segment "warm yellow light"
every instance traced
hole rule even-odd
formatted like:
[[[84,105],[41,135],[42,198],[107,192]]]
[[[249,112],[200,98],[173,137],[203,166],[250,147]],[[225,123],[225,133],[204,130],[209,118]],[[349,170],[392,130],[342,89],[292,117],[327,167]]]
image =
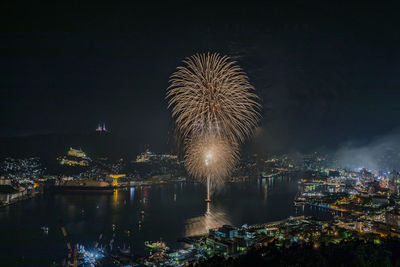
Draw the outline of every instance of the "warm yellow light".
[[[114,179],[121,178],[126,176],[126,174],[110,174],[110,177]]]
[[[112,174],[108,175],[112,178],[112,186],[118,186],[118,180],[116,179],[121,178],[126,176],[126,174]]]

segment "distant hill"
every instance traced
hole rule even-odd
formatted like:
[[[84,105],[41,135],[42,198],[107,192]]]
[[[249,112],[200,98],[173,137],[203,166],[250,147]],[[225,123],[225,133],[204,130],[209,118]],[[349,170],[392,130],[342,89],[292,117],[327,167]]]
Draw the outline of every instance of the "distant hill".
[[[15,157],[15,158],[36,156],[41,158],[45,161],[53,161],[58,156],[66,154],[70,147],[76,148],[80,148],[91,157],[107,157],[111,159],[123,157],[130,159],[135,157],[139,151],[143,151],[145,145],[141,144],[135,144],[130,139],[121,137],[107,132],[94,132],[86,134],[55,134],[37,135],[18,137],[4,137],[0,138],[0,157]]]

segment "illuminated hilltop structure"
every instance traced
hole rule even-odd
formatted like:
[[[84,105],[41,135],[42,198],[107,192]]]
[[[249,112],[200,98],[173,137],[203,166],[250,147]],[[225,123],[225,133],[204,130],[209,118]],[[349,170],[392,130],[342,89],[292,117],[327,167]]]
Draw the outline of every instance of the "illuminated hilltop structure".
[[[56,158],[58,159],[60,164],[62,165],[75,166],[87,166],[89,165],[89,161],[90,159],[82,149],[75,149],[71,147],[67,153],[67,155],[62,157]]]
[[[96,129],[97,132],[108,132],[108,130],[106,128],[105,123],[101,124],[98,124],[98,127]]]
[[[83,149],[75,149],[71,147],[69,151],[67,153],[68,156],[70,156],[82,158],[86,159],[87,158],[86,154],[81,150]]]

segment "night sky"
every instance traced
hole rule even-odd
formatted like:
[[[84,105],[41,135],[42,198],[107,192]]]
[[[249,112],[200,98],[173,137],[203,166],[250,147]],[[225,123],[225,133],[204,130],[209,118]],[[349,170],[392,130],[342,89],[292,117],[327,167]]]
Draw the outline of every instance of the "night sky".
[[[143,141],[159,149],[168,148],[173,126],[164,96],[170,75],[186,56],[207,51],[230,55],[247,73],[262,100],[263,118],[252,143],[256,148],[269,151],[309,150],[324,147],[335,148],[349,142],[368,143],[375,138],[395,131],[400,124],[400,27],[399,16],[395,6],[348,5],[336,3],[328,5],[323,1],[307,4],[272,4],[260,6],[244,2],[239,5],[218,6],[200,1],[171,4],[166,1],[162,5],[146,6],[115,4],[107,5],[95,2],[88,4],[40,5],[36,3],[19,5],[0,3],[0,121],[2,137],[58,133],[83,133],[93,131],[99,122],[105,122],[112,133],[126,137],[135,142]]]

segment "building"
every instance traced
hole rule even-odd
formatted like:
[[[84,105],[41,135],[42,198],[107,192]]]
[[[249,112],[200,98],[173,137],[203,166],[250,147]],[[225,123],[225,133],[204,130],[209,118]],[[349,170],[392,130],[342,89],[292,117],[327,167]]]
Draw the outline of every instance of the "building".
[[[96,129],[97,132],[107,132],[108,130],[106,128],[105,123],[101,124],[98,124],[98,127]]]
[[[89,164],[90,159],[85,153],[82,149],[75,149],[71,147],[67,153],[67,155],[66,156],[58,157],[57,159],[61,165],[76,166],[88,166]]]
[[[139,163],[149,162],[157,158],[157,155],[149,150],[148,148],[144,153],[142,153],[136,157],[136,162]]]
[[[236,236],[238,235],[238,231],[235,227],[228,225],[224,225],[218,229],[214,234],[223,238],[232,239]]]
[[[233,255],[237,253],[237,244],[234,240],[219,238],[215,236],[211,236],[207,237],[206,242],[207,247],[212,255],[220,255],[226,257],[232,256]]]
[[[71,147],[69,151],[67,153],[68,156],[70,156],[82,158],[86,159],[87,158],[86,154],[81,150],[83,149],[75,149]]]

